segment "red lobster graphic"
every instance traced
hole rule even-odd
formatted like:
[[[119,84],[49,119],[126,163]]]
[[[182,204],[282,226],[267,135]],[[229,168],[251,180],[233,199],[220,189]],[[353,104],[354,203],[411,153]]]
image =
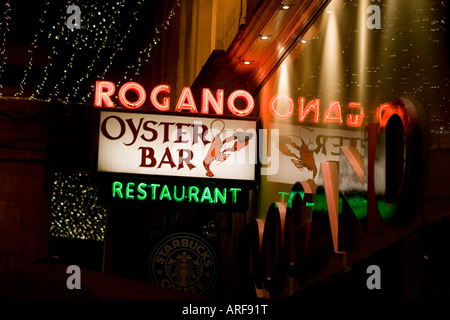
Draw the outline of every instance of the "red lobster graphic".
[[[213,172],[209,169],[213,161],[217,161],[218,164],[222,163],[230,156],[230,152],[235,152],[240,150],[247,146],[253,135],[254,134],[241,132],[236,132],[231,136],[222,140],[220,136],[224,130],[225,126],[224,122],[220,120],[222,122],[223,126],[222,130],[216,135],[212,141],[211,145],[206,156],[203,161],[203,164],[206,170],[206,176],[210,177],[214,176]],[[227,148],[222,151],[222,147],[227,143],[232,141],[236,141],[235,142],[232,147]],[[218,120],[216,120],[211,123],[211,127],[214,122]]]
[[[318,172],[315,162],[314,155],[314,151],[310,150],[302,137],[300,137],[302,142],[301,146],[297,145],[292,139],[286,136],[280,136],[280,144],[279,148],[282,153],[287,156],[292,158],[291,160],[295,167],[301,170],[305,168],[308,170],[312,171],[313,175],[313,179],[315,178]],[[290,151],[289,146],[298,151],[300,155],[300,157],[294,153]]]

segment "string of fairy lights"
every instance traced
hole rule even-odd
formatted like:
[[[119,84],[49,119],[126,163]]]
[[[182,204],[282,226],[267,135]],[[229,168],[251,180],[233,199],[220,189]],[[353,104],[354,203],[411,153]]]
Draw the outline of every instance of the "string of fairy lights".
[[[94,88],[92,79],[106,79],[111,71],[123,81],[129,81],[138,75],[145,63],[149,62],[152,52],[161,41],[162,33],[168,29],[175,16],[177,6],[181,6],[181,0],[176,0],[163,21],[152,29],[144,28],[148,12],[144,10],[148,5],[154,5],[147,0],[115,0],[107,1],[95,0],[79,2],[75,0],[61,1],[42,0],[42,5],[36,4],[38,15],[34,19],[30,41],[25,52],[26,61],[22,72],[17,75],[17,90],[12,93],[8,92],[9,97],[5,97],[6,88],[2,76],[8,76],[5,70],[9,42],[15,35],[11,33],[20,10],[17,3],[6,0],[2,6],[4,15],[0,20],[0,97],[46,101],[57,100],[66,103],[88,103]],[[95,240],[100,241],[104,239],[106,210],[100,200],[98,189],[90,175],[86,173],[60,171],[54,173],[51,199],[50,226],[50,234],[54,237]],[[79,5],[81,13],[81,29],[71,29],[67,27],[67,8],[71,5]],[[149,30],[150,40],[136,42],[134,34],[142,29]],[[134,52],[124,53],[131,47],[135,48]]]
[[[177,6],[181,6],[181,0],[177,0],[174,5],[170,11],[168,16],[165,20],[160,26],[160,27],[155,29],[155,35],[149,43],[144,50],[139,51],[139,57],[133,65],[127,67],[127,69],[122,80],[119,81],[118,85],[120,85],[122,81],[132,80],[133,76],[129,77],[128,75],[129,71],[135,69],[134,76],[138,76],[143,64],[144,63],[148,62],[149,58],[150,58],[153,47],[157,45],[161,40],[161,30],[167,30],[170,24],[170,21],[175,14],[175,9]]]
[[[3,87],[2,84],[2,80],[1,78],[4,71],[4,67],[6,64],[7,57],[6,54],[6,39],[7,35],[9,32],[9,27],[10,13],[11,9],[9,0],[7,0],[5,4],[5,9],[3,17],[3,19],[0,23],[0,29],[2,33],[2,36],[0,44],[0,59],[1,57],[0,66],[0,89],[4,88]],[[0,90],[0,95],[1,97],[2,93]]]
[[[77,54],[80,54],[83,48],[83,42],[90,41],[89,36],[85,38],[81,32],[75,32],[75,39],[73,39],[73,46],[75,50],[70,57],[59,81],[56,82],[54,90],[50,95],[50,99],[59,97],[59,87],[64,85],[68,75],[74,67],[74,61]],[[98,1],[94,3],[94,10],[89,11],[88,17],[86,20],[84,15],[83,23],[89,26],[91,21],[95,15],[95,11],[97,10]],[[91,43],[93,47],[97,47],[96,43],[100,40],[96,36]],[[85,12],[86,7],[82,7],[81,10]],[[105,8],[103,6],[102,10],[103,12]],[[96,28],[98,26],[94,24]]]
[[[155,28],[155,34],[149,43],[144,49],[139,51],[138,58],[132,65],[128,65],[126,70],[122,79],[120,79],[117,85],[118,87],[124,81],[129,81],[133,80],[134,76],[138,76],[143,64],[148,62],[150,58],[153,47],[157,45],[161,40],[161,30],[167,30],[170,25],[170,21],[175,15],[176,7],[181,6],[181,0],[177,0],[169,12],[168,16],[161,24],[159,28]],[[121,40],[117,49],[112,55],[107,66],[106,67],[99,78],[104,79],[106,74],[110,67],[117,53],[122,50],[122,45],[125,40],[131,33],[132,28],[134,23],[137,19],[136,15],[139,11],[136,11],[133,20],[128,29],[126,34]],[[87,96],[83,97],[81,101],[86,102],[86,99],[89,99],[94,88],[94,85],[91,85],[91,90],[89,90]],[[129,76],[130,71],[135,70],[133,75]],[[140,8],[142,4],[140,1],[139,8]]]
[[[92,54],[93,48],[98,48],[97,43],[101,42],[105,43],[108,39],[106,36],[103,40],[99,37],[104,33],[103,29],[109,30],[109,28],[103,26],[105,18],[101,17],[98,21],[90,22],[95,18],[107,12],[108,3],[103,3],[103,8],[98,8],[98,1],[93,4],[88,4],[84,3],[81,8],[81,12],[88,12],[87,20],[83,14],[84,17],[81,25],[83,33],[80,31],[70,31],[65,24],[65,16],[63,15],[64,19],[60,20],[57,24],[60,28],[60,34],[56,36],[56,40],[64,39],[66,43],[71,43],[71,47],[75,50],[71,55],[68,61],[60,79],[56,84],[54,89],[48,96],[47,101],[59,97],[59,87],[64,85],[70,71],[74,69],[76,55],[82,55],[84,50],[89,50],[91,56],[94,55],[93,61],[97,60],[100,55],[97,53],[96,55]],[[44,78],[36,90],[36,94],[41,94],[45,86],[49,79],[49,72],[52,68],[54,58],[59,54],[58,43],[55,43],[52,49],[52,55],[50,58],[49,65],[46,66]],[[117,7],[123,7],[124,0],[123,3],[117,2]],[[75,87],[73,90],[78,93],[79,88]],[[115,10],[113,14],[119,14]],[[114,10],[115,6],[113,4],[112,9]],[[81,80],[76,80],[78,84]],[[90,69],[88,65],[88,73]],[[63,102],[67,103],[67,99]],[[76,67],[79,67],[78,62]]]
[[[50,236],[63,238],[100,241],[104,240],[105,230],[105,221],[106,209],[100,202],[98,189],[90,176],[86,173],[56,172],[54,178],[52,189],[50,225]]]
[[[137,9],[133,12],[133,16],[129,25],[126,32],[123,37],[121,37],[117,44],[114,46],[114,50],[110,56],[106,65],[101,73],[98,77],[100,79],[104,79],[107,73],[114,61],[118,53],[124,49],[124,44],[133,30],[135,25],[138,20],[138,15],[143,5],[144,1],[139,1]],[[87,95],[82,97],[82,103],[86,102],[86,100],[90,98],[91,94],[94,89],[94,85],[92,83],[89,89]],[[81,84],[84,80],[88,79],[91,73],[86,73],[86,76],[82,77],[77,81],[78,87],[74,91],[78,92],[79,88]],[[113,23],[115,23],[115,19],[113,19]],[[97,58],[100,54],[95,57]]]
[[[123,36],[119,42],[117,39],[113,38],[111,46],[107,44],[111,33],[116,35],[118,26],[120,26],[120,23],[118,23],[118,19],[115,19],[110,16],[106,18],[102,17],[103,23],[107,20],[111,21],[106,34],[102,41],[100,48],[95,56],[87,67],[85,74],[78,78],[72,92],[67,95],[64,101],[67,103],[73,99],[77,97],[79,91],[82,83],[87,80],[92,75],[94,66],[100,58],[103,50],[107,47],[116,48],[113,54],[108,60],[108,65],[111,65],[115,55],[120,49],[121,51],[121,46],[125,39],[131,31],[134,21],[136,21],[136,16],[139,11],[141,7],[143,2],[139,2],[139,9],[133,13],[133,18],[132,22],[128,28],[128,30],[124,37]],[[118,16],[122,15],[122,10],[125,4],[126,3],[116,4],[119,5]],[[83,102],[85,102],[86,97],[90,97],[90,91],[88,95],[83,97]],[[99,78],[103,79],[105,71]]]
[[[133,28],[135,24],[138,20],[138,16],[137,16],[140,11],[143,4],[143,1],[139,1],[141,2],[138,2],[138,6],[137,10],[133,12],[133,18],[130,23],[125,34],[120,40],[111,56],[106,66],[100,76],[101,79],[104,79],[105,76],[111,66],[112,65],[115,58],[118,53],[123,50],[124,44],[128,37],[132,32]],[[89,92],[90,96],[91,92]]]
[[[117,75],[122,73],[121,81],[129,81],[138,76],[144,64],[148,62],[155,47],[160,43],[163,32],[168,29],[176,13],[176,7],[181,5],[181,0],[175,0],[173,5],[165,19],[148,33],[154,35],[147,44],[142,43],[142,48],[136,47],[134,33],[139,28],[147,21],[146,16],[150,13],[142,9],[149,0],[132,1],[128,0],[90,1],[77,2],[72,0],[62,2],[44,1],[37,24],[30,27],[35,31],[27,50],[28,61],[18,84],[18,91],[12,94],[16,98],[48,101],[57,100],[66,103],[89,103],[95,85],[91,79],[105,79],[110,71]],[[0,95],[5,94],[2,89],[5,83],[1,79],[6,64],[7,50],[7,39],[10,34],[10,21],[20,14],[20,10],[10,6],[10,0],[6,0],[4,7],[3,19],[0,19],[0,29],[2,33],[0,37]],[[66,11],[70,5],[78,5],[81,10],[81,29],[69,29],[65,23],[69,15]],[[40,65],[36,66],[36,51],[43,46],[47,46],[47,50],[44,56],[40,56]],[[132,43],[136,51],[130,54],[124,54],[129,47]],[[136,57],[134,62],[130,57]]]
[[[56,26],[54,24],[49,31],[48,39],[52,39],[52,35],[56,33],[52,31],[58,26],[59,33],[53,37],[54,43],[51,50],[51,55],[48,56],[49,62],[44,68],[44,74],[42,79],[39,83],[34,93],[30,95],[30,99],[34,99],[41,94],[42,91],[49,79],[49,72],[53,66],[53,59],[58,53],[57,46],[59,38],[61,40],[65,30],[64,22],[65,18],[62,14],[58,20],[57,19]],[[32,66],[32,63],[29,67],[29,70]],[[47,100],[50,101],[49,97]],[[43,13],[46,14],[46,12]]]
[[[51,2],[46,2],[44,6],[43,12],[39,21],[38,31],[34,34],[33,40],[31,44],[31,49],[28,49],[28,53],[30,53],[30,58],[28,63],[28,67],[25,69],[23,78],[22,79],[19,86],[19,91],[13,96],[22,96],[22,95],[24,91],[25,84],[26,86],[28,76],[33,66],[33,54],[34,52],[37,48],[37,42],[40,36],[43,32],[43,24],[45,20],[47,14],[47,10],[50,3]]]

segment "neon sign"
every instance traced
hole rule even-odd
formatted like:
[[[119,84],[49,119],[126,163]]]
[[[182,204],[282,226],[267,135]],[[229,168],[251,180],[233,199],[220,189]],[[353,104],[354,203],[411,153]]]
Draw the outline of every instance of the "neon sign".
[[[291,118],[294,113],[294,102],[291,97],[284,95],[276,95],[271,100],[269,104],[269,109],[271,113],[276,119],[283,120]],[[306,99],[303,97],[298,98],[298,121],[302,123],[309,117],[311,123],[320,123],[320,99],[313,99],[306,103]],[[365,114],[364,109],[359,102],[350,102],[348,105],[349,112],[346,117],[346,125],[352,127],[360,127],[363,125]],[[325,111],[322,121],[322,123],[336,123],[340,125],[344,123],[340,101],[330,101]],[[279,110],[284,108],[284,111]],[[279,106],[285,106],[283,108]]]
[[[100,116],[99,143],[98,154],[98,170],[104,172],[128,173],[224,179],[233,180],[254,180],[256,163],[256,121],[236,119],[217,119],[186,116],[176,116],[154,114],[101,111]]]
[[[122,108],[131,109],[138,109],[142,107],[148,97],[146,91],[139,83],[133,82],[127,82],[120,87],[118,93],[119,104]],[[238,117],[245,117],[249,115],[253,112],[255,105],[254,99],[250,93],[244,90],[236,90],[231,93],[226,102],[229,111],[234,115]],[[217,90],[215,96],[209,89],[205,88],[202,91],[201,107],[200,112],[203,114],[210,114],[210,109],[217,115],[224,115],[225,94],[223,89]],[[95,90],[95,98],[94,103],[95,107],[100,107],[115,108],[116,106],[112,99],[116,89],[115,85],[109,81],[96,81]],[[151,91],[149,100],[154,108],[159,111],[169,111],[170,107],[170,85],[161,84],[157,86]],[[176,103],[174,112],[182,112],[197,113],[199,112],[190,87],[184,87]],[[130,101],[126,94],[132,91],[137,97],[135,101]],[[246,104],[243,108],[237,106],[238,99]],[[157,99],[160,94],[164,95],[161,101]]]
[[[255,219],[248,227],[250,235],[250,274],[253,278],[258,290],[268,283],[272,284],[275,279],[281,280],[287,270],[298,277],[310,271],[316,256],[326,251],[336,254],[351,252],[351,246],[349,242],[355,229],[350,226],[351,220],[359,221],[361,232],[371,235],[377,234],[381,225],[387,228],[389,222],[405,221],[413,215],[418,188],[421,184],[422,150],[418,112],[415,105],[409,100],[397,100],[385,105],[377,115],[379,123],[367,123],[365,134],[364,155],[360,154],[356,148],[351,146],[340,146],[339,161],[325,161],[320,163],[320,172],[318,182],[311,180],[295,182],[290,192],[280,192],[281,201],[273,203],[268,210],[265,220]],[[320,234],[319,230],[326,230],[326,234]],[[348,215],[353,215],[357,219],[351,219]]]
[[[189,205],[199,206],[198,205],[217,207],[228,207],[241,210],[245,208],[248,201],[248,192],[243,188],[230,185],[205,184],[185,183],[173,183],[156,180],[152,181],[119,179],[115,179],[110,182],[110,198],[113,200],[134,201],[143,202],[148,201],[160,203],[166,203],[179,204],[184,206]]]

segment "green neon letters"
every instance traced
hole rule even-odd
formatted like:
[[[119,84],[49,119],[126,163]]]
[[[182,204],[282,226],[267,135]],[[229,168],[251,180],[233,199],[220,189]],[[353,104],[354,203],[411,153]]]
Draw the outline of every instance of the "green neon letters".
[[[144,201],[145,200],[158,201],[198,203],[215,204],[236,204],[238,201],[239,193],[243,190],[240,188],[224,188],[205,186],[193,186],[160,184],[154,183],[149,184],[142,182],[141,183],[113,181],[112,184],[112,199],[123,199]]]

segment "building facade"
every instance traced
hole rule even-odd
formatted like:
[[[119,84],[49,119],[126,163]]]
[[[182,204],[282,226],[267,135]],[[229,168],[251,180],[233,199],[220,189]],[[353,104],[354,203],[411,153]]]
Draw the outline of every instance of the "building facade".
[[[2,171],[0,267],[1,272],[24,266],[47,254],[59,256],[63,262],[198,295],[214,298],[296,299],[337,296],[419,299],[448,298],[448,215],[450,207],[448,161],[449,157],[448,66],[449,57],[448,6],[440,1],[260,1],[190,0],[157,3],[149,14],[156,31],[133,42],[142,56],[127,69],[122,65],[112,72],[93,72],[87,77],[78,75],[72,83],[61,76],[55,92],[38,81],[22,88],[21,81],[5,78],[17,64],[26,70],[26,58],[4,66],[1,106],[3,114],[2,139]],[[105,56],[98,56],[98,62],[115,59],[114,47],[105,46]],[[43,58],[30,69],[45,76],[47,61]],[[85,89],[86,100],[72,92]],[[138,42],[154,44],[139,51]],[[45,98],[37,97],[36,87]]]

